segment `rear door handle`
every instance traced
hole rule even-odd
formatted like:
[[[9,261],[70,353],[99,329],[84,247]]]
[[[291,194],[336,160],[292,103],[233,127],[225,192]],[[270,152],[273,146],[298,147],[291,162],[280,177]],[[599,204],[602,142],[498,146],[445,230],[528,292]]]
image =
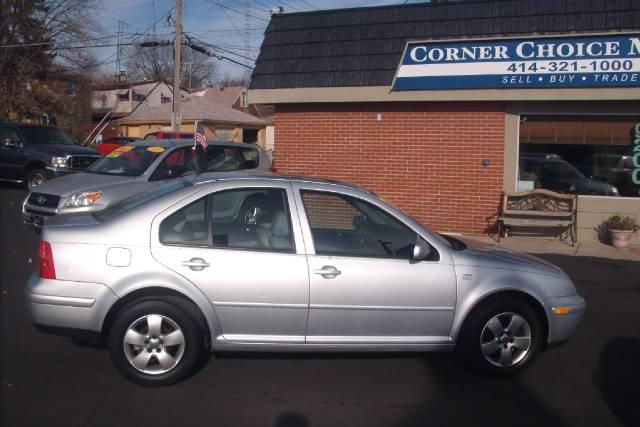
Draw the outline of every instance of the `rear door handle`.
[[[209,267],[211,265],[204,260],[204,259],[195,257],[187,261],[183,261],[180,265],[188,267],[192,270],[197,271],[201,271],[205,268]]]
[[[327,265],[328,266],[324,266],[320,269],[313,270],[313,273],[316,274],[321,275],[323,278],[330,279],[334,278],[339,275],[342,274],[340,270],[333,266]]]

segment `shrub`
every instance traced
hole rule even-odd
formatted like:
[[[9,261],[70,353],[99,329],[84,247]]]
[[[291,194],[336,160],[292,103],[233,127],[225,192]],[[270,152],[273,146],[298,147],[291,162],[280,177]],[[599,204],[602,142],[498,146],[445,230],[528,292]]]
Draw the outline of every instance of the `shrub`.
[[[603,222],[602,226],[608,230],[614,229],[615,230],[623,230],[636,231],[640,229],[640,225],[636,222],[635,218],[627,216],[614,215]]]

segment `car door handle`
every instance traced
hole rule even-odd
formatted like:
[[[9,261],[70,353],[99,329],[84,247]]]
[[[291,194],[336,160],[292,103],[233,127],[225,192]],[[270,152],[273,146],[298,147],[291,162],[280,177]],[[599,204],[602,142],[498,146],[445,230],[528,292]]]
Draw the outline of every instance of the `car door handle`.
[[[324,266],[320,269],[317,269],[312,272],[315,274],[321,275],[324,278],[330,279],[335,277],[341,274],[341,270],[340,272],[336,267],[332,266]]]
[[[204,260],[205,259],[199,258],[193,258],[187,261],[183,261],[180,265],[188,267],[192,270],[197,271],[201,271],[205,268],[209,267],[211,265]]]

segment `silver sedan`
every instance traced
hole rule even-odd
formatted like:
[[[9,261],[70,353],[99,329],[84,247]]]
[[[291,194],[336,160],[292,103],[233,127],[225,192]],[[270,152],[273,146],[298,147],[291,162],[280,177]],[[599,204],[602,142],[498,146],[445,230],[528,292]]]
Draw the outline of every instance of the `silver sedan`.
[[[179,381],[192,372],[202,351],[435,351],[458,349],[474,367],[492,375],[507,376],[528,367],[539,352],[569,339],[585,313],[585,303],[566,274],[558,268],[535,257],[491,246],[480,247],[453,237],[436,234],[366,190],[347,183],[261,174],[232,172],[179,178],[111,205],[101,212],[53,217],[44,227],[40,249],[40,270],[30,278],[25,294],[33,323],[41,330],[69,335],[105,339],[115,365],[129,380],[146,385],[165,385]]]
[[[199,149],[193,151],[194,140],[135,140],[114,150],[94,163],[84,172],[69,175],[46,182],[30,193],[23,203],[22,216],[25,223],[39,229],[46,220],[52,216],[72,214],[80,212],[94,212],[104,209],[109,204],[150,188],[164,184],[168,180],[204,172],[222,172],[249,169],[268,171],[273,170],[268,154],[258,146],[253,144],[216,141],[210,141],[204,153]]]

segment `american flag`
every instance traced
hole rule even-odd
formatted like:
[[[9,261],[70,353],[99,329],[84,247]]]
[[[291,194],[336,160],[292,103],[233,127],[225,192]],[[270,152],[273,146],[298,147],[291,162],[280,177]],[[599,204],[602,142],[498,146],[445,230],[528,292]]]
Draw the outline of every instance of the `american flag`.
[[[200,144],[203,148],[207,148],[208,144],[207,137],[206,139],[205,131],[204,127],[197,123],[196,124],[196,130],[194,135],[195,143],[196,144]]]

